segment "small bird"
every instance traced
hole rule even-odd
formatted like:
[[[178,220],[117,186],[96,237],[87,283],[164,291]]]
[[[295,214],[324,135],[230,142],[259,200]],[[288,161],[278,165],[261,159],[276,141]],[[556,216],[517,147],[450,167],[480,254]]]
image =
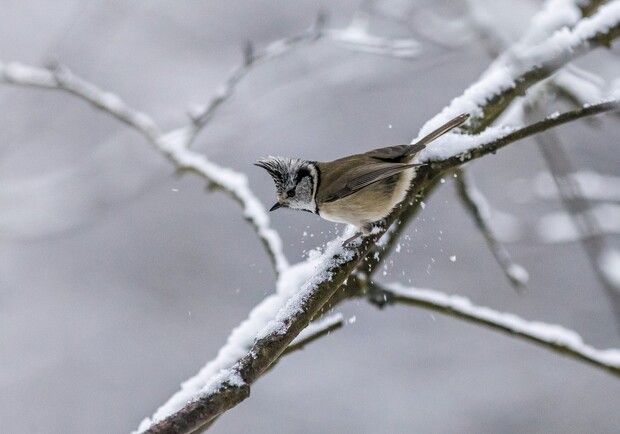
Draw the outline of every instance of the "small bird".
[[[372,150],[365,153],[352,155],[328,162],[309,161],[294,158],[270,157],[260,159],[255,165],[265,169],[274,180],[277,192],[277,201],[269,211],[284,207],[311,212],[329,221],[350,224],[358,228],[360,232],[346,241],[345,244],[361,235],[368,235],[376,224],[380,224],[406,196],[414,175],[415,167],[421,165],[412,162],[420,151],[424,149],[427,144],[460,125],[468,119],[469,114],[461,114],[427,135],[416,143],[391,146]]]

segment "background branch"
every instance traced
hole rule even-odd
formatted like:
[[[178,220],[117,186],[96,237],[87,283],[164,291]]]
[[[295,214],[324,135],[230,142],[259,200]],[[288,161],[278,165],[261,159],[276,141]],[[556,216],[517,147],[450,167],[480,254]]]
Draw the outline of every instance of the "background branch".
[[[155,149],[167,157],[178,170],[193,172],[217,187],[240,204],[244,212],[244,218],[251,224],[265,248],[278,274],[288,267],[288,262],[284,254],[280,236],[270,225],[270,221],[265,208],[249,187],[246,175],[213,163],[203,155],[192,151],[187,148],[189,136],[187,130],[183,128],[164,133],[148,115],[131,107],[116,95],[103,90],[72,73],[68,68],[56,65],[50,69],[36,68],[15,63],[6,64],[0,63],[0,80],[6,83],[24,86],[63,91],[86,101],[141,133]]]
[[[568,156],[564,150],[558,135],[551,130],[535,136],[536,143],[548,167],[561,198],[561,202],[570,217],[579,235],[580,243],[589,261],[594,274],[601,285],[605,290],[612,304],[618,326],[620,329],[620,290],[601,268],[601,260],[609,249],[606,245],[604,237],[604,232],[601,228],[596,217],[589,211],[593,208],[583,193],[579,185],[570,175],[574,170]],[[542,111],[534,104],[526,107],[526,117],[531,118]]]
[[[469,212],[478,228],[482,234],[489,249],[505,275],[513,286],[518,289],[524,287],[527,283],[529,277],[527,271],[521,266],[513,262],[507,250],[497,239],[490,225],[489,218],[490,211],[487,203],[485,199],[473,184],[473,180],[464,169],[459,169],[456,173],[455,181],[458,195],[465,209]]]
[[[449,316],[468,321],[507,333],[516,338],[521,338],[540,345],[545,348],[561,354],[569,356],[598,368],[602,368],[615,375],[620,377],[620,350],[616,349],[599,350],[587,345],[577,333],[562,326],[540,322],[533,322],[525,320],[511,313],[502,313],[486,307],[474,305],[469,299],[456,295],[448,295],[438,291],[427,289],[409,288],[398,284],[382,285],[374,284],[369,291],[375,299],[385,300],[385,304],[403,304],[433,310]]]
[[[607,112],[617,111],[620,107],[620,101],[613,100],[585,106],[579,109],[549,116],[542,120],[521,128],[508,130],[502,129],[488,130],[488,134],[482,134],[469,138],[461,136],[462,146],[466,150],[461,150],[454,155],[443,160],[430,163],[434,170],[444,170],[460,166],[466,162],[494,153],[498,150],[507,145],[553,128],[588,116],[592,116]]]

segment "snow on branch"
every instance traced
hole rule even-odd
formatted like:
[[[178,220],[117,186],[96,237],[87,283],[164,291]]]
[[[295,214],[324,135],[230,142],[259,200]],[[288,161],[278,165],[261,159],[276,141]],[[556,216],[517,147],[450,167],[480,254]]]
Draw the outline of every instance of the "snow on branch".
[[[540,121],[520,128],[492,127],[477,135],[447,135],[441,150],[433,150],[425,155],[423,150],[421,160],[429,162],[434,170],[445,170],[451,167],[457,167],[468,161],[490,154],[511,143],[537,134],[563,124],[587,117],[607,112],[620,111],[620,101],[613,100],[584,106],[579,109],[557,114],[553,114]]]
[[[252,335],[254,342],[250,349],[231,365],[227,354],[217,358],[202,370],[215,373],[210,377],[201,372],[190,381],[202,386],[188,399],[188,383],[149,419],[144,420],[138,431],[151,433],[192,432],[249,396],[249,387],[256,380],[278,359],[293,341],[318,313],[321,308],[347,278],[360,258],[372,245],[371,239],[367,238],[357,250],[351,246],[343,247],[344,237],[339,237],[327,244],[324,253],[315,259],[310,276],[303,285],[289,288],[293,293],[283,306],[277,306],[277,302],[266,300],[255,308],[249,319],[241,327],[245,329],[234,339],[245,339]],[[234,343],[230,347],[226,346],[220,350],[220,354],[229,350],[237,351],[243,347]],[[253,319],[259,324],[266,324],[256,333],[255,324],[245,324]],[[291,280],[298,280],[298,274],[304,274],[305,269],[301,269],[301,273],[291,273]],[[265,314],[274,307],[279,308],[274,315]]]
[[[512,285],[517,289],[524,287],[529,279],[528,272],[520,265],[512,261],[510,255],[504,246],[498,240],[491,227],[490,218],[490,208],[486,199],[482,194],[475,186],[472,178],[465,170],[461,169],[456,174],[456,179],[457,192],[460,199],[464,206],[472,216],[477,227],[480,231],[485,239],[487,245],[501,269]]]
[[[523,338],[541,345],[546,348],[584,361],[596,367],[605,369],[620,377],[620,349],[613,349],[599,350],[585,343],[578,333],[558,325],[534,321],[529,321],[511,313],[500,312],[487,307],[474,305],[466,296],[450,295],[434,290],[405,287],[400,284],[389,285],[377,286],[377,290],[385,292],[385,299],[392,303],[400,303],[423,307],[509,333],[513,336]]]
[[[8,63],[0,63],[0,82],[23,86],[65,91],[88,102],[98,109],[107,113],[136,130],[150,141],[156,141],[161,134],[161,130],[149,115],[132,108],[117,95],[101,89],[74,74],[67,68],[61,65],[55,64],[46,69],[28,66],[16,62]]]
[[[209,103],[190,113],[191,123],[164,133],[151,117],[142,112],[132,108],[117,95],[103,90],[72,73],[68,68],[57,64],[46,69],[15,63],[0,63],[0,81],[9,84],[64,91],[87,101],[97,108],[111,115],[140,133],[181,170],[191,171],[206,179],[211,185],[223,191],[242,206],[245,219],[253,226],[265,248],[276,271],[280,273],[288,267],[288,262],[283,252],[282,242],[277,232],[270,227],[269,218],[263,205],[250,189],[246,175],[213,163],[203,155],[189,150],[197,135],[208,123],[222,104],[231,97],[236,86],[254,66],[276,58],[306,43],[325,38],[344,45],[349,49],[396,57],[409,58],[417,55],[417,42],[412,40],[393,40],[369,34],[366,23],[354,19],[345,30],[325,29],[326,15],[320,12],[313,26],[300,34],[271,42],[261,52],[256,52],[250,42],[245,46],[243,63],[234,70]]]
[[[301,349],[310,343],[331,332],[343,326],[344,322],[343,314],[339,313],[326,316],[311,323],[291,342],[283,354],[287,354]]]
[[[563,66],[594,48],[600,46],[609,46],[620,33],[620,0],[615,0],[600,8],[597,13],[578,22],[573,29],[564,28],[555,32],[552,36],[537,45],[514,53],[510,62],[495,63],[482,75],[481,79],[469,88],[459,97],[454,99],[448,107],[424,125],[420,132],[419,138],[460,113],[468,113],[472,116],[465,129],[472,134],[481,132],[503,113],[514,99],[522,95],[534,84],[546,78]]]

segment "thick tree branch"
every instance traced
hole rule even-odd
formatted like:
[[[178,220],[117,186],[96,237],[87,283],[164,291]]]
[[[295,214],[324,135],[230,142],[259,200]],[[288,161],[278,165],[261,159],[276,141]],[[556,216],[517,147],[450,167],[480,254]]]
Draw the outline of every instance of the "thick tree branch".
[[[213,419],[226,409],[234,406],[249,395],[249,385],[257,379],[277,360],[294,338],[319,312],[322,307],[337,291],[360,261],[371,249],[383,233],[378,233],[364,239],[359,243],[341,247],[344,237],[332,241],[320,261],[320,265],[313,276],[285,305],[267,327],[262,330],[248,353],[229,368],[222,371],[206,385],[194,401],[189,403],[172,415],[150,426],[145,432],[156,433],[190,432]],[[502,146],[528,135],[583,116],[617,108],[617,102],[613,104],[606,103],[584,108],[578,116],[572,112],[534,124],[534,128],[524,127],[528,134],[522,136],[519,130],[508,139],[502,138]],[[421,191],[438,175],[435,168],[425,166],[420,168],[412,186],[409,199],[412,200],[416,192]],[[388,219],[388,226],[396,220],[401,212],[400,207]],[[481,146],[489,154],[497,144],[493,143]],[[448,165],[443,170],[449,170],[453,165]]]
[[[513,262],[507,250],[497,239],[489,223],[490,213],[488,204],[485,199],[475,187],[471,178],[465,170],[461,169],[456,172],[456,178],[455,178],[458,195],[463,205],[472,217],[477,227],[482,234],[489,249],[505,275],[513,286],[517,289],[521,289],[527,284],[528,278],[528,272],[521,266]]]

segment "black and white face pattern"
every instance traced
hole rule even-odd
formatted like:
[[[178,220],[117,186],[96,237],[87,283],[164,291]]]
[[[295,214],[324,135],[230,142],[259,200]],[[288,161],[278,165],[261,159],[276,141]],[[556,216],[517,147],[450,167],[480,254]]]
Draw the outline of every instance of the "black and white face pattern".
[[[272,177],[276,186],[277,196],[278,201],[272,208],[272,210],[282,207],[304,210],[316,213],[315,192],[318,180],[316,166],[311,162],[303,160],[271,156],[267,158],[259,160],[256,165],[265,169]]]

